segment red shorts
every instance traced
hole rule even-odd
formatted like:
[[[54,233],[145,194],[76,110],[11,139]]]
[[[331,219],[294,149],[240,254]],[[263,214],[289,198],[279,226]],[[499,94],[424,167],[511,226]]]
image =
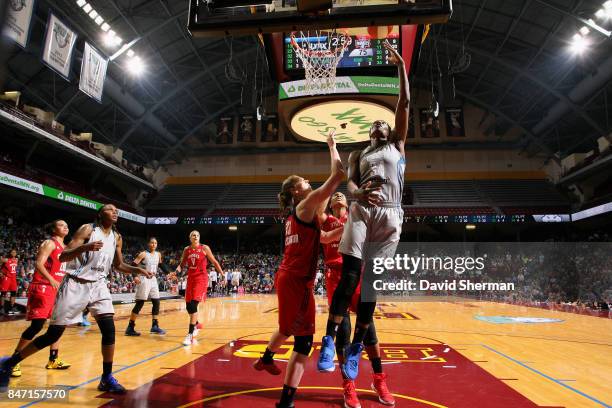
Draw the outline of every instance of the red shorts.
[[[294,277],[290,273],[278,272],[276,279],[276,285],[278,302],[279,318],[279,330],[281,334],[292,336],[301,336],[314,335],[315,331],[315,301],[313,288],[314,280]]]
[[[342,271],[342,264],[338,265],[335,265],[331,267],[327,267],[325,272],[326,282],[326,290],[328,298],[328,305],[331,306],[333,295],[339,283],[341,277]],[[361,284],[360,282],[352,297],[351,302],[349,306],[349,310],[354,313],[357,313],[357,309],[360,299],[360,292]]]
[[[187,283],[185,293],[185,301],[189,302],[193,300],[200,302],[202,302],[206,300],[207,295],[208,279],[206,278],[190,279],[188,276]]]
[[[41,319],[49,319],[52,313],[55,301],[56,291],[51,285],[39,284],[31,284],[28,290],[28,298],[27,305],[26,320]]]
[[[1,279],[0,286],[0,292],[16,292],[17,290],[17,281],[16,277],[10,276],[9,277],[5,277]]]

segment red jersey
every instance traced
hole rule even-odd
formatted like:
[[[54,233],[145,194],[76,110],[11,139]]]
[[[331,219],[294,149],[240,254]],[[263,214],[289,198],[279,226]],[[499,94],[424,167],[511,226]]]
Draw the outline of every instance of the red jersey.
[[[18,260],[17,258],[8,258],[6,262],[3,263],[1,270],[3,275],[5,279],[16,279],[16,274],[17,270]]]
[[[310,279],[314,281],[317,272],[320,231],[314,223],[306,223],[300,220],[293,212],[285,221],[285,245],[283,257],[281,264],[279,268],[279,273],[287,273],[297,277]]]
[[[55,247],[45,262],[44,266],[47,271],[56,281],[61,282],[65,274],[65,263],[60,262],[59,257],[62,252],[63,252],[64,248],[58,241],[52,238],[51,241],[54,243]],[[37,271],[35,271],[32,281],[33,284],[51,284],[42,274]]]
[[[324,260],[326,266],[329,267],[337,266],[342,264],[342,255],[338,251],[340,240],[332,243],[326,244],[322,244],[323,248]],[[339,219],[332,215],[328,215],[326,220],[321,227],[321,230],[327,232],[332,231],[343,226],[346,222],[348,218],[348,214],[346,214]]]
[[[187,264],[188,270],[188,276],[193,278],[201,276],[202,278],[207,277],[207,257],[203,245],[200,245],[195,249],[190,246],[186,249],[185,253],[185,257],[183,261],[184,264]]]

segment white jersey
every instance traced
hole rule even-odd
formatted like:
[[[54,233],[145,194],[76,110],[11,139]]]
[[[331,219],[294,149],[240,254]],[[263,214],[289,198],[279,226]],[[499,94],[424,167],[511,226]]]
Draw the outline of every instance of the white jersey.
[[[158,266],[160,262],[160,253],[156,251],[152,253],[148,251],[145,251],[145,256],[143,262],[145,269],[149,272],[154,273],[152,274],[157,274],[158,268]]]
[[[381,187],[380,194],[383,200],[379,207],[401,207],[402,195],[404,183],[405,159],[399,150],[391,142],[375,148],[371,147],[366,148],[360,155],[359,165],[360,171],[360,187],[371,180],[371,187]]]
[[[66,274],[88,281],[96,281],[105,279],[110,273],[116,249],[117,238],[113,230],[107,236],[100,227],[95,226],[88,242],[102,241],[103,245],[99,251],[90,251],[82,254],[67,264]]]

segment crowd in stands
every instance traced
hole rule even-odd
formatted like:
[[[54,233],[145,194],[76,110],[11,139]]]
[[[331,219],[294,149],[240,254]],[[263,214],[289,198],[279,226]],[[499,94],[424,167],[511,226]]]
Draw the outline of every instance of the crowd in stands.
[[[466,271],[460,274],[446,270],[430,270],[412,275],[394,277],[416,280],[425,278],[431,282],[442,282],[449,279],[468,279],[474,282],[514,283],[514,291],[476,291],[457,293],[430,293],[437,294],[468,296],[472,298],[538,306],[564,305],[590,309],[612,310],[612,253],[610,243],[612,236],[602,232],[591,232],[575,242],[564,242],[560,239],[538,244],[522,243],[485,243],[487,256],[486,267],[483,271]],[[274,244],[265,245],[253,240],[254,244],[249,247],[242,246],[237,254],[235,249],[224,248],[222,244],[211,246],[224,271],[223,276],[209,268],[209,296],[249,293],[271,293],[274,288],[274,275],[281,261],[280,248]],[[25,296],[35,268],[34,262],[38,246],[46,237],[41,227],[15,221],[12,217],[0,214],[0,253],[5,255],[13,248],[17,248],[19,261],[17,272],[19,298]],[[135,291],[134,277],[114,271],[108,283],[112,293],[131,293]],[[179,263],[183,247],[169,247],[161,239],[159,248],[167,271],[174,271]],[[124,237],[123,253],[127,262],[131,262],[138,253],[145,249],[146,242],[142,239]],[[181,276],[178,281],[168,280],[166,273],[159,272],[158,277],[160,291],[179,292],[185,288],[186,278]],[[324,294],[324,269],[321,261],[317,275],[315,290],[316,294]],[[451,250],[438,249],[437,256],[458,256]]]
[[[73,140],[65,134],[67,129],[55,127],[50,124],[42,122],[36,117],[25,112],[21,109],[6,101],[0,100],[0,109],[1,109],[28,122],[37,127],[87,152],[105,160],[127,171],[144,180],[150,180],[150,178],[145,175],[143,166],[133,164],[123,161],[120,163],[110,160],[95,150],[89,141],[83,141]]]

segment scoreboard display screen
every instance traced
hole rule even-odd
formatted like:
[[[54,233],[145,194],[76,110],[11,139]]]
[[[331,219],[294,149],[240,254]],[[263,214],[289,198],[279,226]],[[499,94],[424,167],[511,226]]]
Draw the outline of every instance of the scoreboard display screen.
[[[386,39],[393,47],[401,53],[400,38],[400,26],[382,26],[377,27],[337,29],[346,31],[351,40],[338,64],[338,68],[356,68],[360,67],[367,68],[385,67],[391,65],[388,60],[389,52],[382,46]],[[296,71],[305,69],[303,64],[292,46],[290,33],[285,33],[284,38],[284,66],[286,71]],[[329,33],[321,31],[317,37],[313,31],[309,33],[310,37],[302,37],[299,31],[294,33],[297,43],[303,48],[320,51],[322,46],[327,46]],[[336,38],[332,38],[331,47],[338,46]]]

